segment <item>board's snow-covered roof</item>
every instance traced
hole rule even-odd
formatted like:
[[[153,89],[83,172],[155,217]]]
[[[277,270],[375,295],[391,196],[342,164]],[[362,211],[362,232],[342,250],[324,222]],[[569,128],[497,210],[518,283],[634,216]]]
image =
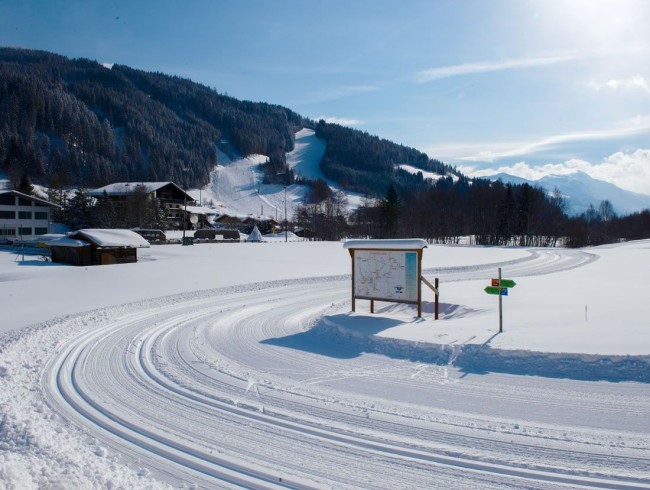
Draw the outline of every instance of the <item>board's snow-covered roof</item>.
[[[427,247],[427,242],[422,239],[379,239],[375,240],[346,240],[343,245],[345,249],[380,249],[415,250],[422,249]]]
[[[140,235],[131,230],[123,229],[83,229],[74,233],[73,237],[85,238],[91,241],[101,247],[124,247],[147,248],[151,245]]]

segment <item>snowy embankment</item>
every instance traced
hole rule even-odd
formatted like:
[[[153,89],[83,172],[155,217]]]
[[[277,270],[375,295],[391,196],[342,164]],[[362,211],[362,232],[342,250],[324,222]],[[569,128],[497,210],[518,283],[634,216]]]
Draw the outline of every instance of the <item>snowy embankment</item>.
[[[586,250],[554,250],[432,246],[424,251],[425,276],[441,280],[441,321],[432,321],[429,292],[423,320],[403,305],[379,303],[373,316],[359,300],[356,313],[350,312],[350,257],[339,243],[208,244],[156,246],[140,251],[138,264],[74,268],[0,252],[0,293],[14,308],[5,308],[0,363],[0,481],[10,488],[79,487],[239,486],[261,488],[425,488],[434,480],[445,488],[555,488],[559,487],[650,488],[650,447],[647,421],[650,416],[650,381],[628,365],[615,365],[621,358],[648,367],[650,336],[644,309],[648,281],[638,264],[647,263],[650,241]],[[518,284],[504,300],[504,333],[498,334],[496,298],[482,292],[498,267]]]

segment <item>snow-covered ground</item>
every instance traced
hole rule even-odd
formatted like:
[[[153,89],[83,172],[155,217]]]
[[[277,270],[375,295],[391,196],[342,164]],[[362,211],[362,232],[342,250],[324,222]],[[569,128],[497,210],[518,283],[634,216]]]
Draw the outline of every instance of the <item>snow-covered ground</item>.
[[[350,312],[350,256],[340,243],[280,242],[267,243],[164,245],[139,250],[137,264],[85,267],[59,265],[0,250],[0,294],[3,316],[0,341],[0,488],[235,488],[650,488],[650,332],[645,306],[649,282],[647,270],[650,240],[579,250],[428,246],[423,255],[424,276],[441,278],[441,320],[431,319],[432,295],[426,288],[423,319],[409,306],[378,302],[373,316],[366,301],[357,300],[356,312]],[[498,333],[497,298],[482,291],[498,269],[517,284],[504,299],[504,333]]]

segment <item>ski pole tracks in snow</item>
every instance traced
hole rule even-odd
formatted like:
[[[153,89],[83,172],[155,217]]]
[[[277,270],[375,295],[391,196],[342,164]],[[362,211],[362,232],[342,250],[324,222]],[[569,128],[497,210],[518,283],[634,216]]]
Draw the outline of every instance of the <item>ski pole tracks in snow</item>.
[[[151,469],[154,475],[176,486],[187,481],[258,488],[409,488],[437,486],[449,488],[490,487],[552,488],[560,486],[614,488],[650,488],[648,445],[644,434],[540,423],[477,412],[472,398],[475,387],[469,380],[451,379],[432,366],[360,352],[335,343],[341,340],[310,328],[320,317],[347,311],[348,288],[342,278],[296,280],[190,294],[171,300],[159,300],[123,307],[123,313],[96,325],[64,346],[48,365],[42,382],[49,404],[105,444]],[[490,392],[502,392],[497,398],[484,397],[485,404],[501,402],[502,397],[521,397],[541,407],[551,392],[549,386],[527,387],[510,378],[495,378]],[[571,389],[552,393],[555,409],[597,412],[602,402],[594,398],[577,402]],[[648,402],[625,392],[640,414],[648,414]],[[544,269],[549,263],[534,254],[527,272]],[[558,259],[557,265],[577,262]]]

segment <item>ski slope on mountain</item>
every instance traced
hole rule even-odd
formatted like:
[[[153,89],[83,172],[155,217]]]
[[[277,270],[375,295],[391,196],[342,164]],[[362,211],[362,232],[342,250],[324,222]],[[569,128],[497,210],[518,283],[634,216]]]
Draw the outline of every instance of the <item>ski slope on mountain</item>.
[[[0,339],[0,480],[10,488],[93,487],[348,488],[650,488],[650,418],[649,339],[643,304],[648,282],[638,264],[646,263],[650,241],[580,250],[432,246],[425,250],[424,275],[442,281],[442,321],[431,321],[429,300],[421,320],[406,305],[379,304],[373,316],[360,301],[356,313],[350,312],[349,256],[339,243],[302,243],[170,245],[141,250],[138,264],[82,268],[57,265],[1,252],[0,259],[0,295],[11,298],[15,311],[7,312],[6,321],[15,326]],[[505,333],[496,332],[495,299],[481,291],[498,266],[518,283],[506,303]],[[602,288],[602,278],[618,285],[614,294]],[[29,308],[39,296],[39,307]]]
[[[272,218],[279,222],[284,221],[285,211],[285,201],[288,219],[293,219],[296,208],[305,202],[308,187],[304,185],[292,185],[286,186],[274,184],[263,184],[263,174],[259,166],[268,160],[265,155],[251,155],[239,158],[232,158],[223,152],[218,151],[218,167],[210,173],[210,183],[203,190],[189,190],[192,197],[205,203],[209,202],[221,212],[229,215],[252,216],[259,218]],[[344,191],[334,182],[325,178],[320,168],[320,163],[325,151],[325,142],[316,136],[312,129],[301,129],[296,135],[294,151],[287,153],[287,164],[297,175],[310,180],[323,179],[335,192],[342,192],[346,197],[348,210],[357,209],[362,203],[365,196]]]
[[[260,165],[267,161],[267,157],[263,155],[255,155],[231,160],[224,152],[219,152],[218,158],[219,164],[216,169],[211,172],[209,185],[200,192],[196,190],[191,191],[192,197],[205,203],[210,201],[221,212],[229,215],[246,216],[250,215],[259,218],[271,218],[280,222],[285,220],[285,201],[288,219],[292,218],[296,207],[303,202],[306,191],[306,186],[295,185],[286,186],[262,183],[263,177]]]

